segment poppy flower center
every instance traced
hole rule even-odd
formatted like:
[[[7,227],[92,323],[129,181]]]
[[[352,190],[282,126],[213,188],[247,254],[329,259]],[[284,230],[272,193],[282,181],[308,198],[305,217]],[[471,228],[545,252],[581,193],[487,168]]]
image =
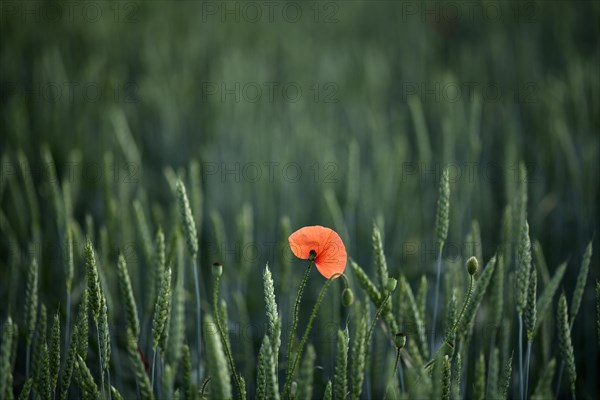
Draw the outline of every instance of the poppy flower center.
[[[309,255],[309,261],[313,261],[316,257],[316,251],[314,250],[310,250]]]

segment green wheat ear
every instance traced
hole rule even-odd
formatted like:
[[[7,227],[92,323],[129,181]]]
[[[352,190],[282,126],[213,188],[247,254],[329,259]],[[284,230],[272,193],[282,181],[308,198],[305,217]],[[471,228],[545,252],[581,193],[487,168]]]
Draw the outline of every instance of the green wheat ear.
[[[367,333],[369,316],[368,309],[368,303],[365,302],[364,307],[360,302],[356,302],[355,310],[358,311],[354,313],[356,324],[356,331],[352,348],[352,375],[351,398],[353,400],[358,400],[362,392],[362,388],[364,379],[368,345],[366,342],[366,337]]]
[[[306,349],[306,352],[301,363],[299,374],[299,387],[297,399],[300,400],[309,400],[313,398],[314,374],[315,363],[316,357],[316,353],[313,345],[309,344]]]
[[[50,384],[51,392],[54,393],[56,388],[60,367],[60,321],[58,311],[54,317],[53,324],[51,330],[51,339],[49,353],[49,362]]]
[[[47,313],[45,305],[42,303],[40,307],[40,313],[36,335],[35,346],[33,356],[33,375],[36,379],[35,383],[36,387],[41,393],[42,391],[39,387],[40,378],[43,373],[43,366],[44,350],[47,358]]]
[[[135,338],[138,338],[140,333],[138,314],[132,287],[125,258],[121,253],[118,258],[117,268],[119,288],[124,304],[127,324],[133,333]]]
[[[514,234],[515,239],[519,238],[523,222],[527,219],[527,211],[528,193],[527,182],[528,184],[527,170],[524,163],[520,161],[518,176],[519,186],[517,195],[515,199],[515,205],[513,208],[513,227],[515,231]]]
[[[508,389],[510,385],[510,383],[512,372],[512,360],[513,356],[511,353],[511,355],[507,361],[504,370],[502,388],[501,392],[502,394],[502,399],[506,399],[507,397]]]
[[[0,395],[2,398],[10,392],[12,395],[12,375],[11,354],[13,347],[13,340],[17,339],[13,336],[13,323],[10,315],[5,322],[2,331],[2,343],[0,349]]]
[[[527,304],[525,312],[525,324],[527,331],[527,338],[528,342],[532,342],[534,337],[536,324],[537,304],[536,293],[537,295],[537,271],[534,265],[531,263],[531,268],[528,288],[527,297]]]
[[[165,271],[161,281],[161,288],[155,308],[152,324],[153,346],[153,350],[156,351],[156,349],[160,344],[163,354],[166,349],[161,345],[162,339],[166,332],[165,328],[170,306],[171,296],[171,269],[169,266]]]
[[[257,399],[262,400],[267,399],[267,376],[270,372],[272,360],[270,356],[272,349],[267,335],[265,335],[259,352],[257,375],[256,391]]]
[[[177,278],[177,282],[173,291],[172,298],[171,316],[169,318],[169,355],[168,359],[169,363],[176,365],[179,363],[182,353],[183,347],[183,343],[185,336],[185,292],[184,287],[183,274],[179,273]]]
[[[447,166],[443,171],[439,186],[439,192],[437,204],[435,223],[435,230],[438,248],[438,250],[442,248],[447,238],[449,226],[450,198],[449,172]]]
[[[548,283],[537,301],[536,310],[537,308],[536,332],[549,313],[551,308],[553,298],[559,286],[566,271],[567,266],[567,262],[563,262],[557,269],[555,273]]]
[[[132,331],[128,327],[127,332],[127,349],[130,362],[132,365],[136,379],[138,385],[143,399],[148,400],[154,399],[151,384],[145,369],[144,364],[138,351],[137,339],[134,336]]]
[[[453,399],[457,400],[461,398],[460,393],[461,378],[462,370],[462,357],[460,352],[457,352],[455,356],[456,360],[454,368],[452,375],[453,375],[452,384],[452,395]]]
[[[571,304],[569,325],[572,327],[573,324],[580,307],[581,301],[582,300],[589,270],[589,266],[592,254],[592,242],[590,241],[585,251],[576,283]]]
[[[23,387],[19,395],[18,400],[25,400],[29,399],[30,393],[34,383],[33,378],[28,378]]]
[[[506,264],[509,265],[512,259],[513,230],[513,212],[511,206],[507,205],[504,210],[502,218],[501,231],[501,240],[502,252]]]
[[[260,399],[279,399],[279,393],[276,372],[276,363],[273,354],[273,348],[268,335],[265,335],[259,353],[259,362],[257,380],[257,397]]]
[[[357,263],[350,259],[350,264],[352,269],[356,276],[360,285],[370,298],[377,308],[380,306],[382,301],[383,301],[383,297],[380,292],[375,285],[370,279],[365,272]]]
[[[100,399],[100,393],[98,388],[94,380],[92,375],[87,366],[82,358],[78,356],[76,364],[76,369],[78,373],[79,378],[79,382],[84,399]]]
[[[379,289],[383,292],[389,277],[388,273],[388,269],[386,259],[383,250],[383,245],[380,231],[377,225],[373,224],[372,233],[372,242],[374,257],[375,269],[377,278],[379,285]],[[334,383],[334,391],[335,389],[335,381]]]
[[[426,312],[426,306],[428,287],[428,281],[426,275],[422,273],[416,300],[417,306],[418,311],[420,316],[425,320]]]
[[[192,368],[190,352],[189,346],[185,343],[182,347],[182,372],[183,384],[184,398],[187,400],[194,400],[197,392],[197,388],[192,380]]]
[[[209,315],[205,315],[204,320],[206,348],[206,357],[208,372],[211,379],[210,383],[211,389],[211,393],[215,398],[224,399],[228,399],[232,398],[232,390],[228,365],[225,356],[222,343],[213,318]]]
[[[46,338],[45,332],[40,339],[40,344],[38,357],[38,362],[36,378],[37,386],[38,393],[41,395],[42,399],[51,399],[51,384],[48,348]]]
[[[101,293],[101,308],[99,321],[98,325],[98,329],[100,338],[100,346],[102,361],[102,369],[107,371],[109,369],[111,350],[110,335],[110,331],[108,319],[108,314],[107,301],[104,293]]]
[[[203,219],[203,205],[204,201],[202,188],[201,181],[200,163],[195,159],[190,161],[189,168],[189,182],[191,190],[190,191],[191,206],[194,217],[195,215],[195,220],[196,226],[201,227]]]
[[[404,299],[407,300],[405,306],[411,322],[416,329],[417,330],[418,340],[420,344],[420,351],[423,356],[427,358],[428,352],[426,337],[425,326],[422,316],[419,313],[417,305],[411,288],[404,275],[400,276],[399,288],[403,293]]]
[[[165,236],[162,228],[159,227],[156,234],[155,241],[155,263],[154,277],[153,281],[154,285],[155,293],[159,293],[161,284],[160,280],[163,275],[167,265],[166,258],[166,251]]]
[[[347,388],[348,388],[347,377],[349,334],[347,326],[344,330],[338,330],[337,340],[337,358],[335,368],[333,391],[334,400],[342,400],[346,398]]]
[[[83,293],[80,303],[79,307],[78,314],[75,331],[74,331],[77,344],[77,354],[82,358],[88,357],[87,356],[89,337],[88,304],[88,290],[86,289]]]
[[[475,381],[473,389],[473,399],[478,400],[483,400],[485,397],[485,359],[483,353],[480,354],[475,367]]]
[[[144,211],[143,207],[139,199],[135,199],[133,203],[135,221],[137,230],[141,238],[144,256],[146,261],[150,264],[152,262],[153,248],[153,244],[152,240],[151,231],[148,225]]]
[[[180,179],[177,179],[176,184],[177,198],[179,206],[181,218],[182,218],[182,224],[186,241],[191,258],[195,259],[198,252],[198,243],[196,227],[184,185]]]
[[[112,398],[115,400],[123,400],[123,398],[120,392],[113,386],[111,386],[110,389]]]
[[[26,285],[24,318],[26,326],[26,341],[29,347],[32,343],[33,337],[35,330],[37,316],[38,298],[38,267],[36,259],[34,257],[28,269]]]
[[[163,370],[162,381],[162,389],[161,394],[167,398],[172,398],[174,391],[173,389],[175,372],[172,366],[166,363]]]
[[[101,309],[101,298],[102,296],[94,251],[90,239],[88,238],[85,245],[86,275],[88,299],[88,304],[94,320],[97,324]]]
[[[531,269],[531,243],[529,233],[529,226],[526,220],[523,220],[521,227],[517,261],[518,263],[516,279],[517,290],[516,295],[517,305],[517,311],[519,315],[523,315],[527,302],[527,294],[529,283],[529,277]]]
[[[267,263],[264,270],[263,275],[264,292],[266,307],[266,313],[268,322],[267,329],[267,333],[270,339],[271,344],[273,348],[273,358],[277,364],[279,350],[281,342],[281,321],[278,313],[276,300],[274,290],[274,284],[272,276]]]
[[[569,322],[567,300],[563,292],[559,299],[557,314],[557,323],[560,351],[563,359],[567,367],[567,371],[569,379],[572,396],[575,400],[576,369],[575,364],[574,353],[571,338]]]
[[[15,369],[18,346],[18,342],[19,332],[18,326],[13,320],[12,325],[12,334],[10,340],[12,345],[10,350],[9,361],[9,371],[6,378],[7,388],[6,397],[11,400],[14,398],[13,387],[13,375],[12,371]],[[0,352],[1,355],[1,349]]]
[[[450,400],[451,372],[451,362],[449,356],[445,354],[443,361],[442,368],[442,391],[441,396],[442,400]]]
[[[488,373],[486,398],[494,399],[498,399],[498,382],[500,362],[499,357],[499,351],[497,347],[494,347],[490,353],[490,357],[488,367]]]
[[[75,367],[77,352],[78,325],[76,324],[73,330],[65,364],[63,372],[61,379],[61,385],[60,400],[66,400],[68,392],[69,387],[71,383],[72,374]]]
[[[332,400],[332,384],[331,380],[329,380],[326,387],[323,398],[325,400]]]
[[[500,328],[503,315],[504,301],[504,286],[507,260],[502,252],[498,257],[495,271],[492,280],[494,283],[490,289],[490,298],[492,313],[493,327]]]

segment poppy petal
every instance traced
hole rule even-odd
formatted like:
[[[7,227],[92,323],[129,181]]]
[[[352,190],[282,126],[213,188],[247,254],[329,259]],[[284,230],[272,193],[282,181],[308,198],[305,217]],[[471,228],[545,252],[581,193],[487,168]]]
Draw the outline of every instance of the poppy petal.
[[[331,229],[320,226],[308,226],[300,229],[291,234],[288,239],[290,247],[295,256],[301,259],[308,259],[310,255],[310,251],[314,250],[318,255],[321,251],[327,242],[329,237],[333,231]]]
[[[345,247],[339,235],[332,230],[330,235],[315,259],[315,264],[318,270],[327,280],[336,274],[342,274],[345,269],[347,261],[347,255]]]

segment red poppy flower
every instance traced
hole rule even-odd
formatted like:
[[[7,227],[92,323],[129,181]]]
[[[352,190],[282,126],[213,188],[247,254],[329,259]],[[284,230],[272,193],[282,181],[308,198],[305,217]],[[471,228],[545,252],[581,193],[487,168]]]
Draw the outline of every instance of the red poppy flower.
[[[309,259],[311,250],[316,253],[314,260],[317,269],[327,280],[336,274],[342,274],[345,270],[347,259],[347,255],[345,247],[339,235],[334,231],[328,228],[319,225],[304,227],[291,234],[288,239],[291,249],[295,256],[301,259]]]

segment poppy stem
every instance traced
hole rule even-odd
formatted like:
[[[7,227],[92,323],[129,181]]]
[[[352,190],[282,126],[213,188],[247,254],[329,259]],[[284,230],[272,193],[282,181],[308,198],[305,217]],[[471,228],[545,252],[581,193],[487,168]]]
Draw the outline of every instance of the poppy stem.
[[[325,294],[329,286],[334,279],[340,276],[340,274],[335,274],[326,281],[313,308],[313,309],[303,336],[298,350],[291,368],[288,372],[282,396],[284,400],[289,391],[293,377],[295,369],[300,358],[304,347],[307,341],[312,325]],[[288,359],[289,362],[289,356]]]
[[[377,310],[373,320],[369,331],[365,340],[366,346],[369,346],[370,338],[372,334],[372,332],[381,313],[390,296],[392,292],[390,291],[389,290],[386,296]]]
[[[469,303],[472,292],[474,279],[473,280],[473,275],[470,275],[470,283],[468,292],[466,297],[461,311],[452,328],[449,332],[447,336],[447,340],[450,338],[452,338],[454,334],[457,327],[461,320],[465,310]]]
[[[299,306],[301,299],[308,277],[311,268],[314,261],[313,259],[310,259],[307,267],[302,281],[300,285],[297,297],[295,303],[293,316],[292,325],[289,336],[287,349],[288,353],[287,362],[287,368],[286,383],[290,378],[291,359],[292,351],[292,346],[296,328],[297,327],[298,319]]]
[[[218,294],[220,278],[220,274],[215,274],[215,281],[214,286],[213,301],[214,315],[217,326],[226,355],[238,390],[239,397],[241,400],[244,396],[241,383],[239,377],[237,373],[231,352],[229,348],[228,341],[223,330],[222,326],[220,322],[220,314],[218,308]]]

